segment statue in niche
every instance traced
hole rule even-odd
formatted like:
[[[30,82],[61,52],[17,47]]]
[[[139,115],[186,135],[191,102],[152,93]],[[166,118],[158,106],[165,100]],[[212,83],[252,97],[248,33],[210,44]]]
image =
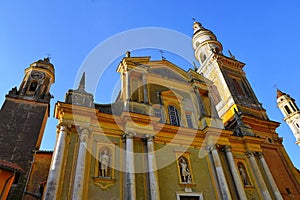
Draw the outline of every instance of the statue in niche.
[[[192,179],[191,180],[191,175],[188,163],[186,158],[182,157],[180,157],[179,160],[180,173],[181,177],[181,181],[184,183],[191,183]]]
[[[242,178],[243,183],[245,186],[249,186],[250,184],[246,171],[245,167],[242,163],[238,163],[238,167],[240,174]]]
[[[105,150],[101,151],[99,159],[99,176],[104,177],[109,177],[109,169],[110,157],[109,153],[107,149],[103,149]]]

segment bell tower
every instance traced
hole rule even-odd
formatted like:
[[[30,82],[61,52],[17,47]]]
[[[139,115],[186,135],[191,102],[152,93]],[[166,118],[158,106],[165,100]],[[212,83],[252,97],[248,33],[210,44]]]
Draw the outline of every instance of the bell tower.
[[[296,139],[296,145],[297,143],[300,147],[300,111],[296,104],[294,99],[289,96],[288,94],[284,93],[278,89],[277,90],[277,105],[279,109],[280,109],[284,116],[284,121],[288,124],[294,135]]]
[[[30,100],[34,100],[44,102],[49,102],[50,100],[49,91],[51,86],[54,81],[54,68],[52,64],[50,63],[50,59],[48,58],[43,59],[45,60],[37,60],[39,61],[33,63],[26,69],[25,70],[25,75],[19,89],[19,93],[18,97],[22,99]]]
[[[245,116],[255,116],[255,118],[266,120],[268,119],[266,112],[258,100],[249,83],[243,70],[245,64],[239,61],[229,52],[230,56],[228,57],[223,54],[223,46],[217,39],[216,35],[211,31],[203,27],[201,23],[195,21],[193,26],[194,32],[192,40],[192,45],[194,49],[196,58],[199,62],[201,66],[196,71],[215,83],[211,90],[211,94],[215,102],[218,113],[227,127],[234,129],[237,123],[236,120],[238,114],[241,119]],[[246,133],[251,135],[251,133]]]
[[[25,74],[19,88],[15,87],[5,96],[5,100],[0,111],[0,160],[4,160],[15,163],[24,169],[25,173],[15,176],[14,185],[11,190],[7,199],[21,199],[25,188],[28,173],[30,168],[30,164],[33,158],[33,150],[39,150],[44,131],[49,114],[50,100],[52,96],[49,92],[51,86],[54,81],[54,67],[50,62],[49,58],[45,58],[45,59],[34,62],[25,70]]]

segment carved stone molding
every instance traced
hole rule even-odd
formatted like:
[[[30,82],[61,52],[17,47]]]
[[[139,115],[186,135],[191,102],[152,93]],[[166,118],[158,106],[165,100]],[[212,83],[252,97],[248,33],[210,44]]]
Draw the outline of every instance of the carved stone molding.
[[[109,188],[111,186],[113,186],[116,181],[117,180],[109,177],[93,177],[94,184],[95,184],[101,187],[101,189],[105,190]]]

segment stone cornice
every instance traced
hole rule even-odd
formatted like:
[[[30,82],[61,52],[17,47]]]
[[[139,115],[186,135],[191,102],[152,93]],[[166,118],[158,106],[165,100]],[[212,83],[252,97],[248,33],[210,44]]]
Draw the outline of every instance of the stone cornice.
[[[233,67],[237,69],[242,69],[245,65],[246,64],[241,62],[237,60],[235,60],[233,59],[220,54],[214,54],[213,59],[215,59],[218,63],[222,65],[222,66]]]

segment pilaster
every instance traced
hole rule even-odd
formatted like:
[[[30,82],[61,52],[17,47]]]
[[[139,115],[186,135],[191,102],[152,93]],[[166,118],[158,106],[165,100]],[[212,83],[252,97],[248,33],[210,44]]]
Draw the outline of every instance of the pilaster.
[[[57,140],[52,159],[49,171],[49,173],[46,188],[44,198],[42,199],[47,200],[53,200],[57,199],[58,192],[58,188],[60,180],[63,162],[63,157],[65,149],[66,141],[67,130],[67,126],[63,125],[61,125],[59,131],[57,135]]]
[[[86,152],[88,137],[89,139],[89,130],[85,128],[84,128],[80,130],[79,135],[79,141],[80,139],[79,146],[77,160],[76,167],[73,191],[72,196],[72,200],[78,200],[83,199],[83,194],[85,175],[84,177],[85,171]]]
[[[239,176],[239,173],[236,167],[233,156],[231,151],[231,147],[227,146],[225,146],[225,150],[227,159],[230,166],[230,170],[233,177],[234,183],[235,184],[238,195],[241,200],[247,200],[247,197],[244,188],[244,186]]]
[[[247,154],[246,155],[250,161],[251,167],[254,173],[256,179],[259,185],[259,187],[264,199],[267,200],[268,200],[272,199],[266,185],[260,170],[257,164],[256,159],[253,152],[249,151],[245,153]]]

